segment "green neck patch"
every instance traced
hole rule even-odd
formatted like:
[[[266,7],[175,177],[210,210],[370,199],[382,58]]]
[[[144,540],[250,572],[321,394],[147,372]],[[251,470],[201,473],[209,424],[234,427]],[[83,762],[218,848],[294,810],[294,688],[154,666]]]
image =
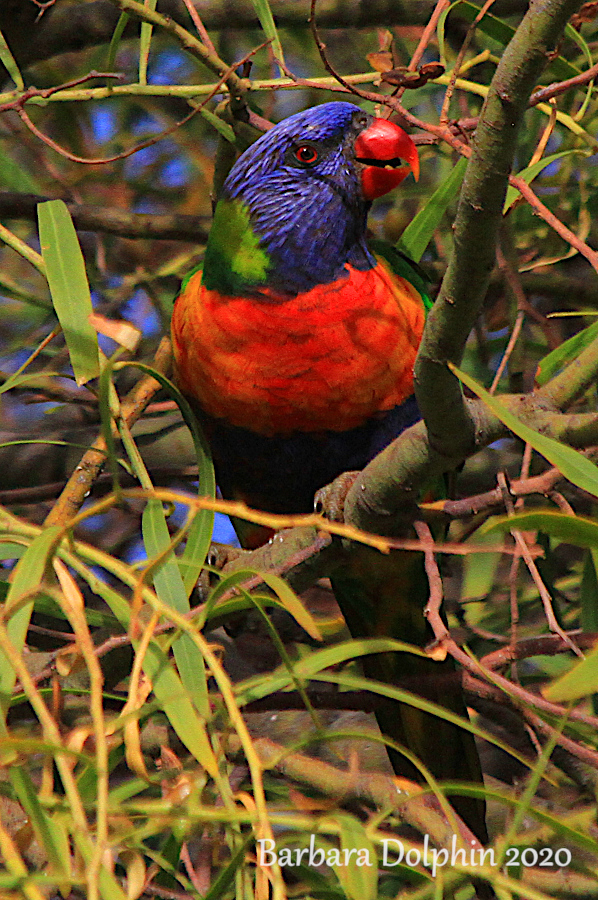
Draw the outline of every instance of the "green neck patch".
[[[265,283],[270,262],[268,254],[259,246],[259,240],[252,229],[247,208],[240,200],[230,200],[222,199],[217,204],[205,254],[202,283],[209,290],[216,290],[223,294],[234,295],[251,286]]]

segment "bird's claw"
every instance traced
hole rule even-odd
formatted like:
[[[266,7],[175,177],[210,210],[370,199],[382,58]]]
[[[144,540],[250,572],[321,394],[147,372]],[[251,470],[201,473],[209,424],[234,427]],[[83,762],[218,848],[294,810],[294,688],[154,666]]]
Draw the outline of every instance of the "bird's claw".
[[[314,508],[316,512],[321,514],[331,521],[344,523],[344,506],[347,495],[361,472],[357,471],[344,472],[331,483],[320,489],[316,494],[314,500]]]

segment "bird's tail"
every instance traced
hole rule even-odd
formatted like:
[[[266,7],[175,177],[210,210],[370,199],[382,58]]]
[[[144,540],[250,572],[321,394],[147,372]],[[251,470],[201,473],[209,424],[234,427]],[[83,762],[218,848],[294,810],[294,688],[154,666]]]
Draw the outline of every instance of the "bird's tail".
[[[398,551],[383,555],[368,547],[354,548],[346,567],[337,570],[332,580],[335,594],[352,637],[391,637],[422,649],[433,640],[433,634],[422,612],[428,597],[428,585],[421,553]],[[382,733],[414,754],[437,780],[482,783],[482,773],[474,736],[460,726],[406,703],[390,701],[381,705],[377,717]],[[405,652],[364,656],[363,664],[366,677],[405,689],[448,710],[466,720],[468,716],[462,691],[460,675],[450,657],[440,661]],[[485,803],[483,799],[454,796],[448,797],[456,811],[483,844],[488,840],[485,821]],[[389,748],[390,761],[396,774],[420,782],[424,780],[420,771],[401,753]]]

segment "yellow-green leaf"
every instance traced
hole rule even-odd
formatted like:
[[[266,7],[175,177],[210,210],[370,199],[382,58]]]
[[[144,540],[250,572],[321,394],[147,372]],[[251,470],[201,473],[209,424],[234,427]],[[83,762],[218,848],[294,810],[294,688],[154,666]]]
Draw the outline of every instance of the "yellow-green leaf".
[[[577,357],[585,347],[589,345],[598,335],[598,322],[594,322],[562,343],[542,359],[536,377],[536,383],[541,386],[549,381],[551,377],[565,365]],[[594,312],[588,314],[598,314]]]
[[[282,47],[268,0],[252,0],[253,5],[259,18],[260,24],[267,38],[271,41],[272,50],[276,59],[284,63],[284,57]]]
[[[21,73],[3,34],[0,31],[0,61],[5,67],[16,86],[17,90],[22,91],[25,87]]]
[[[138,74],[139,84],[147,84],[147,69],[153,29],[153,24],[146,22],[142,22],[140,32],[140,45]],[[145,5],[151,12],[155,11],[157,0],[145,0]]]
[[[434,233],[439,226],[449,204],[459,191],[464,177],[467,162],[466,158],[461,158],[454,167],[449,175],[435,191],[423,207],[405,229],[397,247],[415,262],[419,261]]]
[[[584,517],[569,515],[556,510],[546,510],[517,513],[512,516],[491,519],[481,529],[481,534],[490,534],[497,531],[506,532],[514,528],[523,531],[538,530],[550,535],[563,542],[586,548],[598,548],[598,521]]]
[[[17,564],[4,606],[4,616],[8,619],[7,632],[13,646],[19,653],[23,648],[33,606],[33,599],[23,600],[38,588],[43,578],[50,557],[61,532],[60,526],[52,526],[44,530],[34,539]],[[9,696],[16,681],[16,674],[6,656],[0,651],[0,700]],[[14,607],[14,613],[10,614]]]
[[[544,689],[542,693],[549,701],[562,702],[574,700],[598,692],[598,644],[585,658],[575,665],[571,670]]]
[[[347,897],[351,900],[374,900],[377,896],[378,868],[375,849],[363,825],[354,817],[348,814],[340,813],[328,817],[340,825],[340,865],[333,866],[340,883]]]
[[[463,383],[467,385],[512,432],[529,444],[561,472],[572,483],[591,494],[598,496],[598,467],[578,451],[554,439],[538,433],[519,420],[502,402],[479,385],[468,375],[449,363],[451,369]]]
[[[189,634],[181,633],[173,643],[173,650],[178,669],[183,683],[202,715],[207,717],[209,710],[207,679],[203,656]],[[153,576],[154,589],[162,602],[183,614],[189,612],[190,605],[184,582],[174,553],[170,551]],[[154,498],[150,498],[143,513],[142,520],[142,533],[148,557],[158,557],[167,550],[171,543],[169,531],[161,502]]]
[[[68,840],[64,829],[55,822],[51,814],[46,811],[38,799],[38,789],[33,784],[30,773],[26,767],[21,765],[9,766],[8,772],[11,784],[15,793],[25,812],[39,842],[45,853],[54,876],[61,875],[67,878],[70,867],[70,857]]]

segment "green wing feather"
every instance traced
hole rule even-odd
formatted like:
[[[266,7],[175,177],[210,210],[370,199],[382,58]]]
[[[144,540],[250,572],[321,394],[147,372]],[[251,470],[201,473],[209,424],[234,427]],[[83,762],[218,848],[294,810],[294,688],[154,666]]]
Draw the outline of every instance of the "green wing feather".
[[[384,260],[395,274],[412,284],[420,294],[426,313],[430,310],[433,304],[429,291],[429,280],[424,270],[404,253],[385,241],[377,239],[371,239],[368,244],[373,253]]]

